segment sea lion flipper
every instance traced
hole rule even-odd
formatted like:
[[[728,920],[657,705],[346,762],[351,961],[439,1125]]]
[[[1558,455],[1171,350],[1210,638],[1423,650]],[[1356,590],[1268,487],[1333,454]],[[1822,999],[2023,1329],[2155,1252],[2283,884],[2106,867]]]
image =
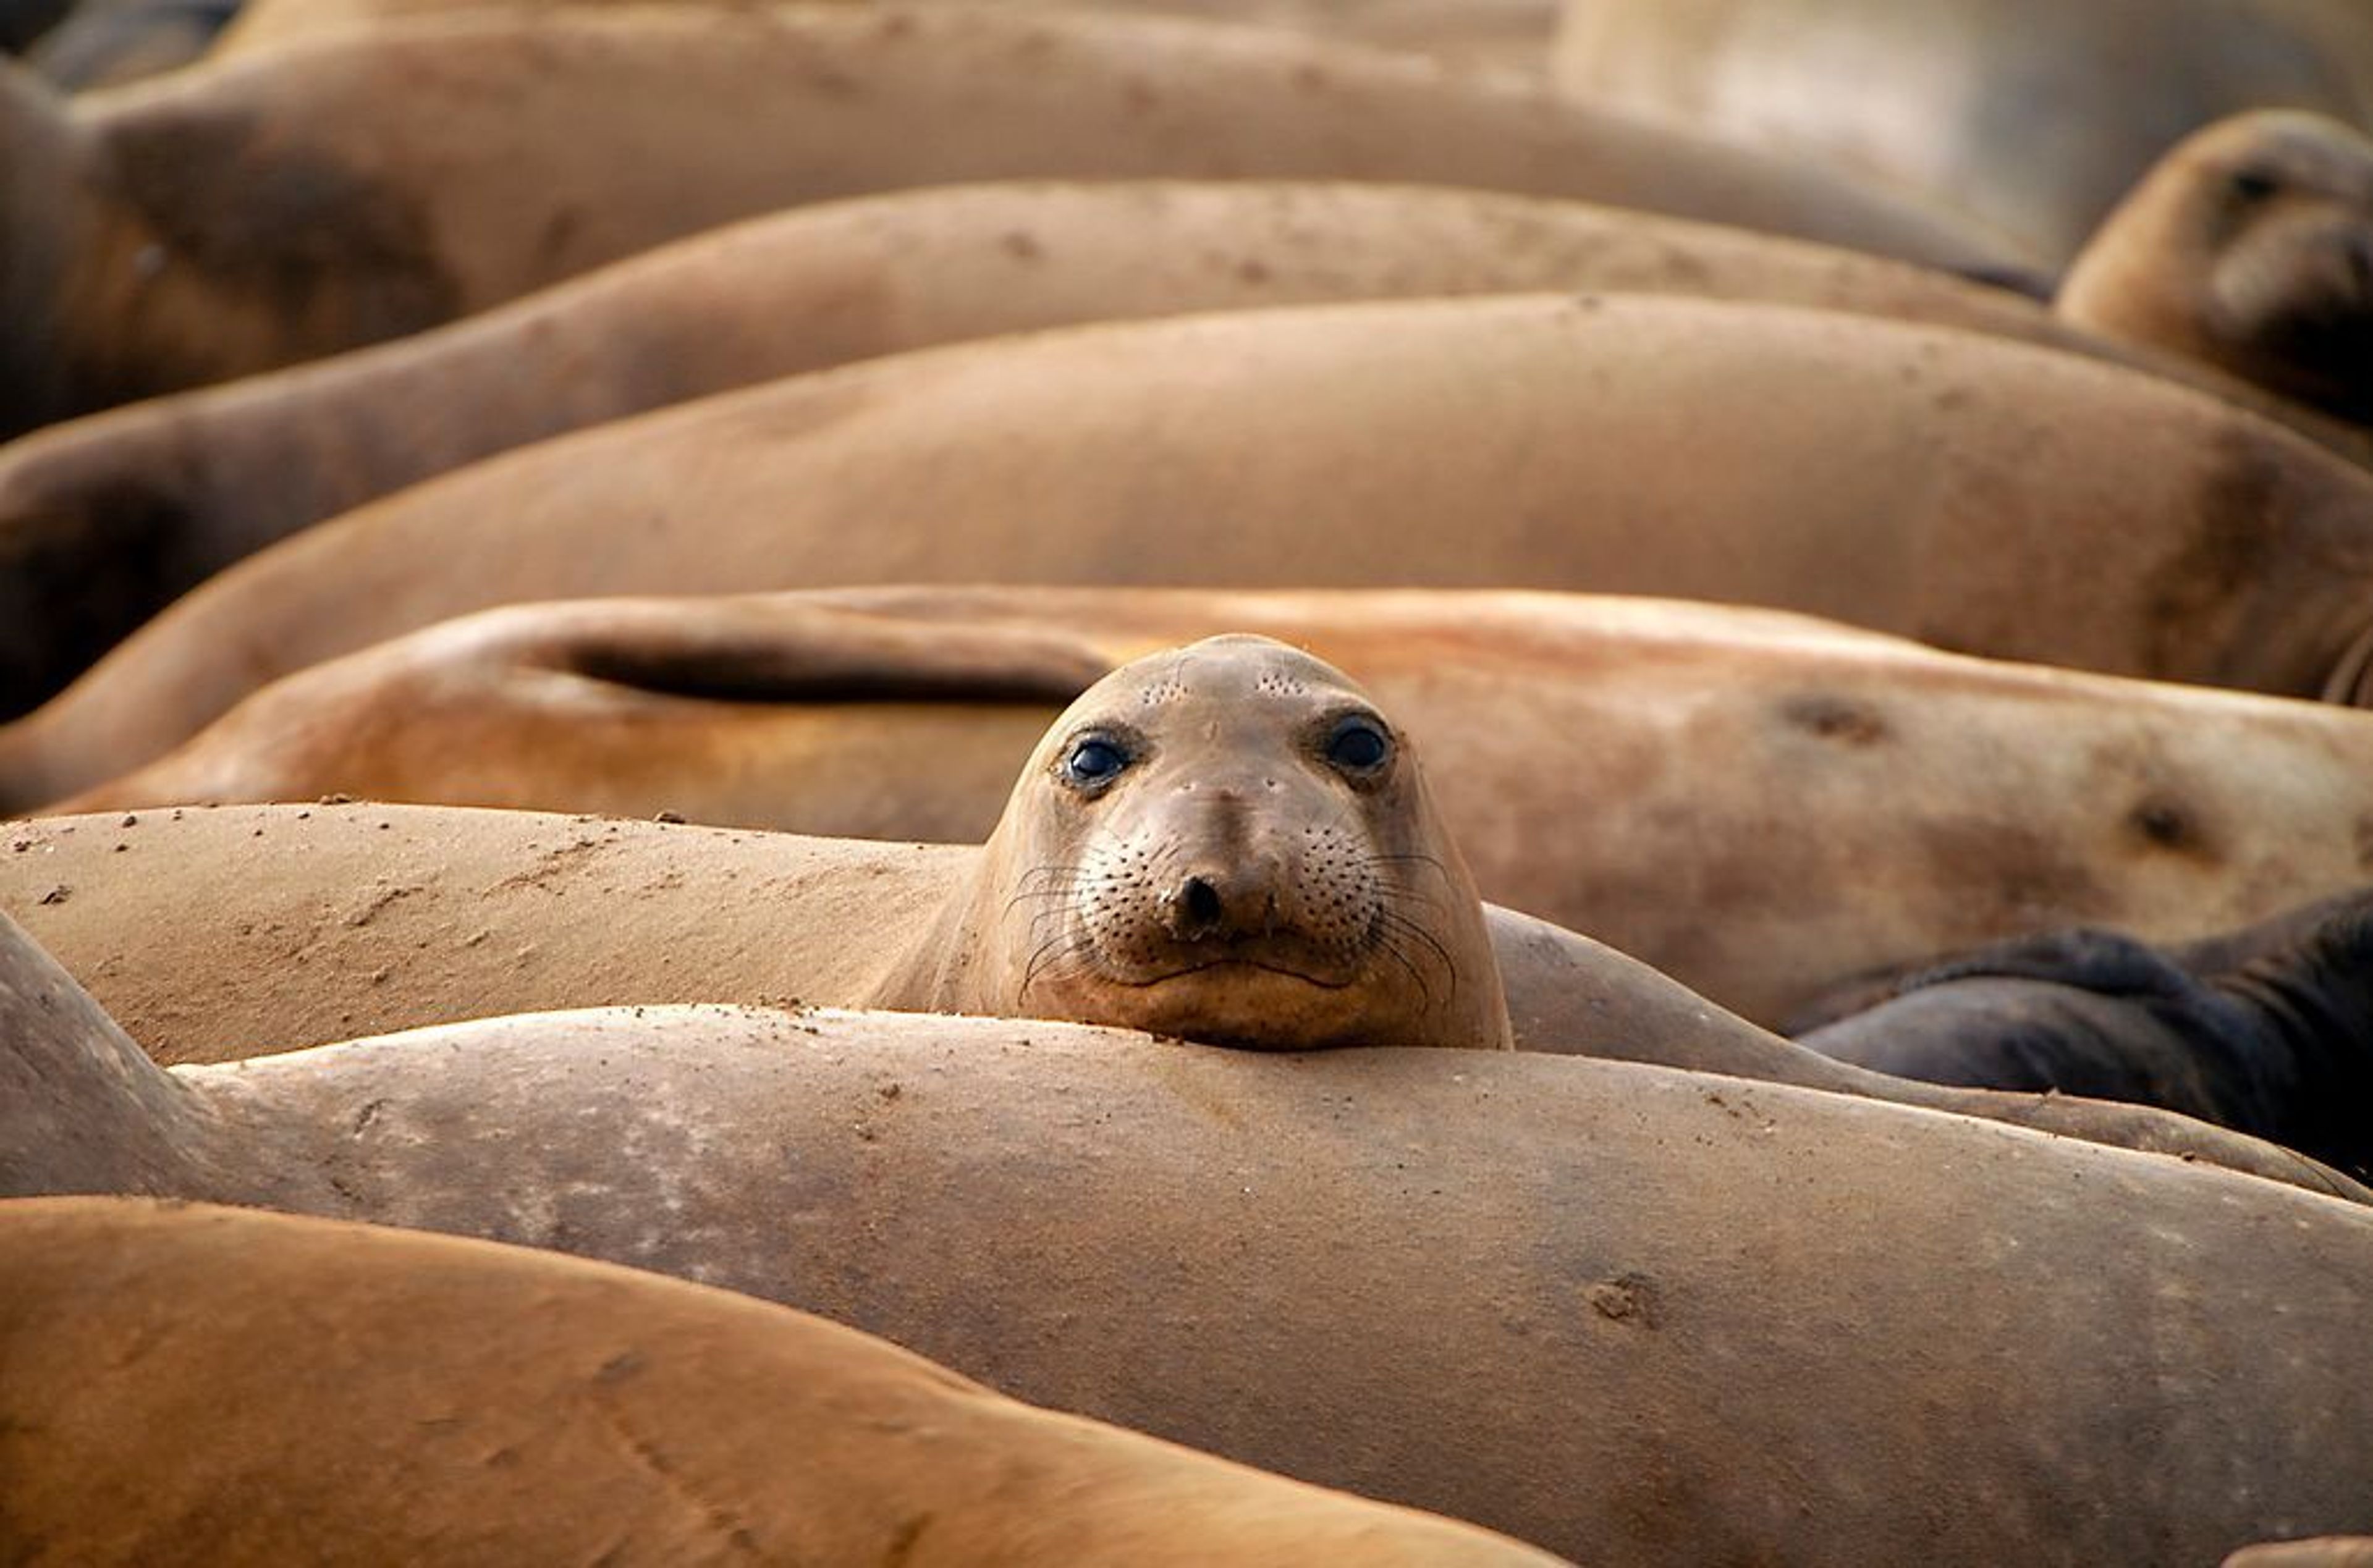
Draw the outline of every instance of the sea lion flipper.
[[[709,601],[691,616],[659,606],[582,631],[561,650],[561,662],[578,674],[675,696],[746,702],[992,701],[1068,703],[1111,670],[1116,661],[1084,639],[1038,628],[994,622],[909,619],[835,608],[783,605],[779,600],[754,599],[729,605]]]
[[[0,913],[0,1198],[49,1194],[191,1191],[200,1171],[198,1115],[188,1091],[151,1061],[78,984],[11,919]]]

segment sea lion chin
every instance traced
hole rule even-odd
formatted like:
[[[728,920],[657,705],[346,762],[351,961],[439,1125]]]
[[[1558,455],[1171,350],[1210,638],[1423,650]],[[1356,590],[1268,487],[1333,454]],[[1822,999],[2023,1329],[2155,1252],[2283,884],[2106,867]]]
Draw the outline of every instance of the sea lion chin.
[[[1095,684],[1056,721],[1024,769],[976,870],[897,971],[885,1005],[1104,1023],[1252,1049],[1300,1050],[1355,1044],[1510,1049],[1512,1031],[1479,895],[1436,813],[1409,741],[1340,671],[1282,644],[1255,636],[1222,636],[1135,661]]]

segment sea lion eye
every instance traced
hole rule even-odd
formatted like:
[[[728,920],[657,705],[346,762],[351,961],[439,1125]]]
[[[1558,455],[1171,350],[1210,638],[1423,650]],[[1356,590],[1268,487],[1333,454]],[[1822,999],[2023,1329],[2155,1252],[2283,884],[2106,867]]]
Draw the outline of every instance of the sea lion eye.
[[[2239,200],[2253,203],[2268,200],[2278,192],[2281,184],[2274,175],[2260,168],[2243,168],[2233,171],[2229,176],[2229,188]]]
[[[1338,721],[1326,744],[1325,754],[1329,763],[1345,772],[1361,774],[1374,773],[1388,761],[1392,753],[1391,740],[1374,720],[1355,714]]]
[[[1098,786],[1108,783],[1128,766],[1130,758],[1119,744],[1103,736],[1089,736],[1076,741],[1063,761],[1061,771],[1066,780],[1077,786]]]

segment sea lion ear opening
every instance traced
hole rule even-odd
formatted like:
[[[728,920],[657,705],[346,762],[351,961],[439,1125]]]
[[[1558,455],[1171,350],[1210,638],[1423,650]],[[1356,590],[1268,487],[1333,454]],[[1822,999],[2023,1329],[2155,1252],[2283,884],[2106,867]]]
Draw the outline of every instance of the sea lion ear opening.
[[[672,696],[733,702],[997,702],[1068,703],[1112,669],[1113,660],[1081,637],[987,621],[950,621],[754,598],[692,601],[684,610],[648,606],[633,619],[604,625],[568,642],[554,662],[579,675]]]
[[[2329,703],[2355,707],[2373,707],[2373,623],[2369,623],[2344,650],[2320,692],[2320,700]]]

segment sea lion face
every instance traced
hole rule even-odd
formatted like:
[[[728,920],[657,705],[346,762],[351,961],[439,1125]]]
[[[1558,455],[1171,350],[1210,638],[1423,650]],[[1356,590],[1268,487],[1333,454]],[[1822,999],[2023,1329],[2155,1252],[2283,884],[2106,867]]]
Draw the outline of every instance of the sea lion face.
[[[1504,1048],[1510,1041],[1500,982],[1476,890],[1435,815],[1409,741],[1346,677],[1320,661],[1264,637],[1221,637],[1130,664],[1094,686],[1058,720],[1022,776],[989,849],[1003,897],[995,929],[997,1005],[1021,1014],[1125,1026],[1213,1042],[1285,1050],[1353,1044]]]
[[[2373,421],[2373,141],[2344,123],[2304,111],[2262,110],[2224,120],[2187,138],[2138,186],[2073,268],[2060,296],[2062,314],[2078,324],[2193,355],[2260,385],[2357,422]]]
[[[2199,175],[2203,215],[2216,250],[2203,308],[2212,334],[2261,367],[2263,378],[2296,396],[2359,421],[2373,419],[2373,143],[2340,123],[2299,113],[2253,117],[2246,134],[2204,146]]]

